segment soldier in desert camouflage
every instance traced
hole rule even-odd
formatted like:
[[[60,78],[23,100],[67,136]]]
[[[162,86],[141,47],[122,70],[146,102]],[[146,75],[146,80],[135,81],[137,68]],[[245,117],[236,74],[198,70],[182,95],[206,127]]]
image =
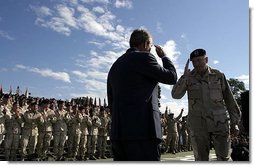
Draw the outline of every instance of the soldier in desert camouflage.
[[[83,117],[81,113],[77,110],[75,109],[74,108],[72,112],[69,111],[67,114],[68,117],[71,117],[68,120],[67,125],[68,123],[68,135],[69,133],[67,144],[68,142],[68,157],[75,159],[77,157],[78,153],[79,146],[81,137],[81,123],[83,119]],[[67,107],[71,108],[69,106]],[[69,103],[67,104],[70,105]]]
[[[85,155],[88,150],[87,143],[88,130],[88,126],[91,126],[92,124],[92,120],[90,116],[89,115],[89,108],[90,110],[89,106],[86,106],[85,109],[82,105],[80,108],[79,106],[79,110],[82,116],[81,129],[81,137],[79,146],[78,157],[81,160],[87,160],[86,156]]]
[[[97,143],[98,147],[97,150],[98,148],[98,158],[101,157],[99,158],[104,159],[106,158],[105,154],[107,142],[108,130],[109,119],[107,115],[107,113],[104,107],[99,107],[101,108],[100,111],[99,117],[101,122],[101,124],[98,128],[98,139]]]
[[[67,122],[70,118],[67,117],[67,111],[63,108],[65,108],[65,103],[62,101],[58,101],[58,108],[55,112],[56,121],[53,124],[53,137],[54,143],[53,148],[54,154],[57,158],[57,160],[61,160],[63,159],[64,147],[66,141],[67,131]]]
[[[37,153],[39,157],[39,158],[43,159],[45,158],[51,143],[52,137],[53,128],[52,124],[56,121],[55,112],[49,108],[50,102],[48,99],[46,99],[42,101],[40,110],[41,116],[42,114],[40,122],[38,126],[39,133],[37,147]]]
[[[5,117],[6,113],[10,112],[12,108],[11,102],[10,100],[10,96],[8,94],[4,94],[3,96],[3,100],[0,104],[0,145],[1,145],[4,139],[5,131],[6,133],[5,126]]]
[[[192,62],[194,68],[191,72],[189,69],[189,58],[186,64],[184,73],[173,88],[172,91],[172,97],[176,99],[182,98],[187,90],[188,94],[188,105],[189,109],[187,122],[190,127],[191,141],[194,153],[195,161],[208,161],[209,159],[210,142],[212,138],[216,155],[218,160],[229,160],[230,140],[230,133],[233,137],[239,133],[238,124],[240,120],[241,113],[237,104],[233,96],[228,83],[224,74],[221,72],[208,66],[208,58],[204,49],[195,49],[190,55],[190,59]]]
[[[98,132],[98,128],[101,124],[101,120],[100,119],[97,115],[98,108],[97,110],[96,106],[95,108],[90,108],[89,111],[89,115],[91,119],[92,123],[89,127],[88,125],[88,135],[87,140],[88,154],[89,160],[96,160],[95,153],[97,144]]]
[[[176,152],[176,148],[177,140],[179,135],[178,134],[177,123],[180,119],[182,116],[184,110],[182,109],[180,114],[175,118],[174,119],[174,114],[172,113],[171,112],[167,118],[167,133],[166,146],[167,150],[165,150],[173,153],[171,154],[175,154]]]
[[[6,127],[5,144],[5,153],[6,161],[15,161],[17,160],[17,156],[16,155],[18,150],[20,139],[21,130],[22,120],[22,116],[20,113],[21,110],[19,106],[18,102],[14,102],[13,107],[11,112],[7,112],[5,118],[6,116],[6,122],[5,120]]]
[[[23,118],[24,126],[22,130],[21,143],[21,160],[24,160],[27,155],[27,146],[28,148],[28,160],[30,160],[31,155],[35,153],[35,149],[37,144],[38,134],[38,124],[40,123],[41,119],[41,115],[38,111],[38,106],[36,101],[33,101],[30,105],[30,109],[26,112],[24,113]]]

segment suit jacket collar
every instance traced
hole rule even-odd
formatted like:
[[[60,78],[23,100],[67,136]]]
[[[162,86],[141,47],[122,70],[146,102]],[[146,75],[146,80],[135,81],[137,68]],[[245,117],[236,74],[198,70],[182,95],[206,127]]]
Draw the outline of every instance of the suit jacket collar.
[[[126,53],[130,53],[138,51],[138,49],[136,48],[129,48],[126,52]]]

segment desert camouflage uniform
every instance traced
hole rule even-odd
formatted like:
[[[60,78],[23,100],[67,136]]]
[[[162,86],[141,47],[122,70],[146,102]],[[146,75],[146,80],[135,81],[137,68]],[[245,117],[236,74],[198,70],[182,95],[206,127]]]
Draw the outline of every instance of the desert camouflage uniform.
[[[185,117],[183,117],[182,120],[182,130],[181,128],[182,132],[183,145],[182,150],[187,151],[188,149],[189,140],[187,139],[189,138],[188,133],[188,128]]]
[[[93,160],[96,159],[95,154],[97,142],[98,130],[98,128],[101,124],[101,122],[100,118],[96,115],[91,115],[91,111],[90,114],[90,116],[92,123],[89,127],[88,125],[88,143],[87,141],[88,153],[89,159]]]
[[[182,116],[182,112],[175,118],[171,118],[167,117],[167,123],[166,121],[167,129],[166,146],[167,150],[166,151],[170,150],[174,155],[176,152],[176,146],[178,142],[177,139],[178,141],[178,136],[179,136],[178,134],[177,123],[180,119]]]
[[[226,79],[224,74],[217,70],[209,67],[203,77],[200,76],[195,70],[195,69],[191,71],[189,76],[187,77],[183,75],[174,86],[172,90],[172,97],[178,99],[182,98],[187,90],[188,94],[188,105],[189,109],[187,122],[190,127],[191,140],[194,153],[195,160],[209,160],[210,141],[210,137],[213,139],[214,147],[216,152],[217,160],[229,160],[230,140],[229,119],[231,126],[233,126],[239,123],[241,113],[237,104],[233,96],[228,83]]]
[[[22,118],[20,114],[13,114],[9,112],[7,113],[6,114],[6,122],[5,120],[6,127],[5,144],[5,153],[6,161],[15,161],[17,160],[16,156],[19,145],[20,140],[21,128],[22,122]]]
[[[103,110],[100,114],[99,119],[100,117],[101,124],[98,128],[98,138],[97,145],[98,153],[98,157],[103,158],[101,159],[105,159],[106,158],[105,153],[107,144],[108,128],[109,118],[108,120],[107,114],[106,116]]]
[[[4,136],[6,132],[5,125],[5,117],[6,113],[10,113],[12,108],[13,107],[9,104],[5,105],[6,104],[1,103],[0,108],[0,145],[1,145],[4,139]]]
[[[83,118],[82,114],[81,114],[77,112],[68,112],[67,115],[68,119],[69,119],[67,123],[68,125],[68,142],[67,140],[68,146],[68,157],[72,157],[73,158],[77,157],[80,142],[81,134],[81,123]]]
[[[46,157],[46,155],[50,146],[50,144],[52,139],[53,125],[51,125],[55,122],[56,122],[55,112],[52,110],[48,108],[47,110],[45,109],[41,110],[40,112],[42,116],[41,115],[41,120],[38,126],[39,135],[38,136],[37,151],[38,157],[42,159],[42,158]]]
[[[5,119],[6,111],[5,113],[4,108],[1,104],[0,109],[0,145],[1,145],[4,139],[4,135],[6,131],[5,130]]]
[[[89,117],[88,113],[82,112],[83,120],[82,118],[81,127],[81,137],[79,146],[79,150],[78,154],[80,158],[80,159],[85,160],[86,160],[85,155],[85,154],[87,151],[88,150],[87,145],[87,140],[88,130],[88,126],[91,126],[92,124],[91,118]]]
[[[25,160],[24,159],[27,154],[27,152],[26,150],[28,145],[28,155],[30,156],[35,153],[35,149],[37,144],[38,136],[38,124],[40,123],[41,119],[41,114],[37,111],[31,110],[29,110],[25,112],[23,117],[24,127],[22,128],[21,145],[21,160]]]
[[[59,159],[63,157],[64,150],[64,146],[66,141],[67,131],[67,121],[71,118],[65,115],[67,115],[67,111],[63,110],[56,110],[55,112],[56,122],[53,123],[53,140],[54,144],[53,147],[54,155]]]

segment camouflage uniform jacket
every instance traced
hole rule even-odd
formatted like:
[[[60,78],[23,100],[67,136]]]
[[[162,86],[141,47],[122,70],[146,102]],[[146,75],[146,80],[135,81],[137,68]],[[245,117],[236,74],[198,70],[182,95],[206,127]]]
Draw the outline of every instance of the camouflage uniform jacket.
[[[38,111],[34,111],[30,110],[26,112],[25,112],[23,116],[24,127],[23,127],[22,131],[22,135],[34,136],[38,135],[38,124],[41,123],[41,115]]]
[[[6,130],[7,134],[21,134],[21,126],[23,121],[21,116],[20,115],[18,116],[14,114],[7,113],[6,116],[6,120],[5,122],[6,126]]]
[[[172,119],[170,118],[167,119],[167,133],[177,133],[178,131],[177,127],[177,123],[180,119],[182,115],[180,115],[177,117]]]
[[[201,119],[205,119],[207,126],[208,132],[221,131],[228,131],[229,127],[228,120],[230,120],[231,125],[235,125],[239,123],[241,113],[237,104],[233,96],[228,83],[224,74],[217,70],[209,67],[203,77],[200,76],[195,70],[195,69],[191,71],[189,76],[187,77],[183,75],[174,86],[172,90],[172,98],[179,99],[183,97],[186,91],[188,92],[188,105],[189,109],[188,114],[188,123],[190,126],[192,131],[198,132],[201,127]]]
[[[98,135],[101,136],[107,136],[108,131],[108,127],[109,119],[108,118],[104,116],[100,116],[99,119],[100,117],[101,124],[98,128]]]
[[[101,121],[99,117],[95,115],[91,117],[92,121],[92,123],[89,127],[88,125],[88,135],[98,135],[98,128],[101,124]]]
[[[56,120],[53,124],[53,132],[55,133],[59,132],[63,132],[67,133],[67,125],[68,117],[65,115],[67,115],[67,111],[64,110],[60,111],[62,110],[59,110],[55,111],[55,116]]]
[[[4,134],[5,132],[5,113],[3,113],[4,108],[1,104],[0,109],[0,134]]]
[[[52,132],[53,130],[52,123],[56,122],[55,112],[53,110],[49,109],[47,110],[41,110],[41,112],[40,112],[42,116],[41,115],[41,120],[38,126],[39,132]]]
[[[86,114],[84,113],[82,113],[83,118],[81,124],[81,129],[82,135],[88,135],[88,126],[91,126],[92,124],[91,118]]]
[[[81,132],[81,124],[83,117],[81,113],[74,114],[72,113],[67,113],[67,117],[68,121],[67,123],[68,127],[68,134],[80,134]]]
[[[0,103],[0,134],[5,134],[6,130],[5,129],[5,117],[6,119],[5,114],[10,113],[11,113],[11,109],[12,107],[11,105],[7,105],[3,104]]]

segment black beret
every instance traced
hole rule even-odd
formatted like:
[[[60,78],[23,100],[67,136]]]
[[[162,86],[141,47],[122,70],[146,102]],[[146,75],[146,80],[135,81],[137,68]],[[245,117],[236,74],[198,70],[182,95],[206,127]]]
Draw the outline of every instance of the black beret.
[[[206,51],[205,50],[200,48],[201,49],[197,49],[192,52],[191,52],[190,56],[190,60],[191,60],[195,57],[204,56],[206,55]]]

